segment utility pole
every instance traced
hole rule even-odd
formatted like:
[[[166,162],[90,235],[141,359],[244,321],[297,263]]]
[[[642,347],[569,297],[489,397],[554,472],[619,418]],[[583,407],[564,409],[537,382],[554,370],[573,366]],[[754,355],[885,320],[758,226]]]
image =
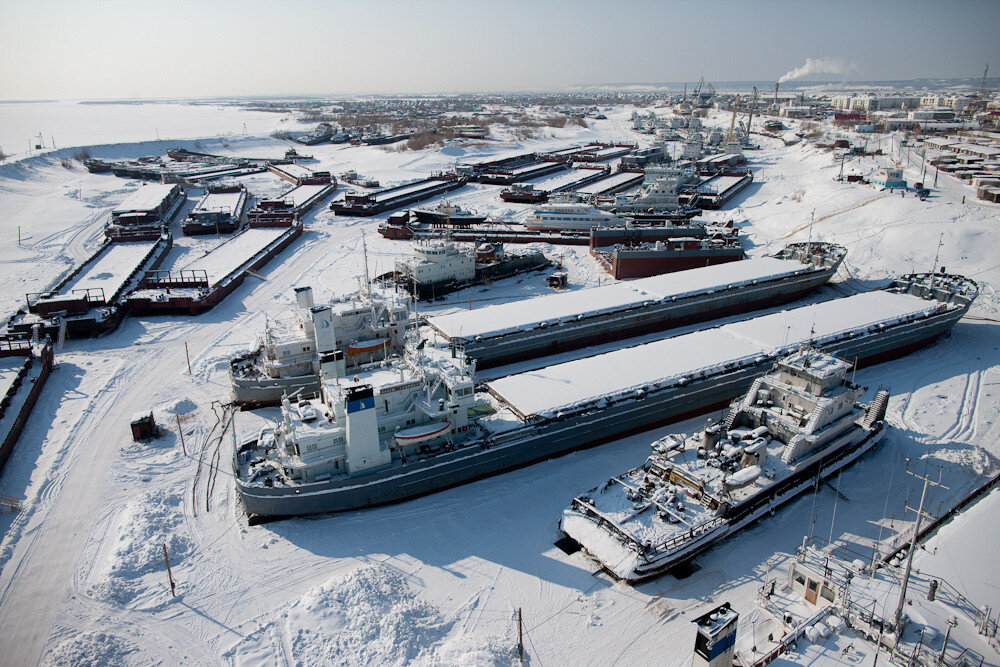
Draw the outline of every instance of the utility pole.
[[[172,597],[176,597],[175,588],[175,583],[173,579],[168,557],[166,545],[164,542],[162,545],[165,560],[169,583],[171,589]]]
[[[523,664],[524,660],[523,651],[523,630],[522,611],[520,607],[518,609],[518,629],[519,637],[518,646],[519,658],[519,662]]]
[[[179,415],[175,415],[177,423],[179,439],[182,446],[182,450],[185,457],[187,456],[185,443],[184,440],[182,428],[180,420]]]
[[[938,482],[934,482],[927,476],[922,476],[908,470],[909,459],[906,459],[907,463],[906,473],[924,481],[919,507],[915,510],[917,515],[907,556],[907,560],[901,587],[900,595],[894,617],[894,625],[898,634],[905,604],[907,588],[912,567],[912,562],[916,547],[922,519],[925,514],[923,509],[928,485],[937,486],[947,489],[949,488]],[[907,505],[905,509],[914,510]]]

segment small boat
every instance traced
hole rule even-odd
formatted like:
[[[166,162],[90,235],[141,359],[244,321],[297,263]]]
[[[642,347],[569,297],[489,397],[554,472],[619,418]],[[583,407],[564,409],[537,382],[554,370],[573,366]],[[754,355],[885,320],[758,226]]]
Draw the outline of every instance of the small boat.
[[[415,445],[425,441],[430,441],[442,436],[449,430],[451,426],[450,422],[433,422],[416,426],[399,431],[394,434],[395,443],[399,446]]]

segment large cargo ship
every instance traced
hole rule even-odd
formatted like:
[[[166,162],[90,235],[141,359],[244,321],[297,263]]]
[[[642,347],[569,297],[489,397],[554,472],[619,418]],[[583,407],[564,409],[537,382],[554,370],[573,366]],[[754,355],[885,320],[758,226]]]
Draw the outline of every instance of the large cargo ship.
[[[643,465],[612,478],[574,499],[561,518],[560,528],[617,578],[632,582],[647,579],[689,562],[692,558],[850,464],[877,444],[884,433],[888,390],[879,390],[869,406],[857,402],[866,389],[847,380],[852,364],[807,347],[777,362],[775,370],[755,380],[746,395],[733,404],[723,423],[710,423],[701,433],[689,437],[670,435],[652,444],[654,452]]]
[[[504,378],[486,384],[486,392],[473,393],[471,372],[460,361],[451,367],[440,357],[433,372],[422,362],[425,342],[416,343],[408,356],[410,372],[388,368],[381,379],[367,376],[358,384],[345,381],[333,357],[326,361],[322,400],[283,405],[281,425],[267,428],[235,449],[232,462],[238,494],[252,521],[296,515],[353,510],[420,496],[712,410],[748,390],[753,380],[780,358],[808,343],[859,366],[895,358],[926,345],[951,328],[969,309],[979,288],[961,276],[919,274],[897,279],[889,288],[785,311]],[[364,428],[352,428],[352,414],[361,412],[355,423]]]
[[[480,369],[576,349],[593,344],[623,339],[789,302],[823,285],[835,274],[846,252],[842,246],[826,243],[790,244],[776,255],[705,267],[583,290],[542,296],[527,300],[427,318],[427,325],[451,344],[461,347]]]

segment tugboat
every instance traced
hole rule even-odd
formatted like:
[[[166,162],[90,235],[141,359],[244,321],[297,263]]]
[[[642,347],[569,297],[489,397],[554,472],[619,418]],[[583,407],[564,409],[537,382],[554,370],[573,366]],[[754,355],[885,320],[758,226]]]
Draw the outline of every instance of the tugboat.
[[[878,443],[885,431],[884,417],[889,397],[888,389],[879,389],[869,406],[856,402],[866,390],[846,379],[852,364],[807,346],[777,363],[773,371],[755,380],[745,396],[733,403],[724,422],[708,424],[702,433],[689,437],[670,435],[652,443],[653,455],[641,466],[615,477],[574,499],[561,518],[561,529],[616,576],[627,581],[643,581],[683,564],[766,513],[775,510],[822,479],[846,467]]]
[[[432,208],[418,209],[411,209],[411,214],[415,217],[417,222],[438,227],[443,226],[466,227],[470,225],[483,223],[486,219],[486,215],[480,215],[456,205],[445,202]]]

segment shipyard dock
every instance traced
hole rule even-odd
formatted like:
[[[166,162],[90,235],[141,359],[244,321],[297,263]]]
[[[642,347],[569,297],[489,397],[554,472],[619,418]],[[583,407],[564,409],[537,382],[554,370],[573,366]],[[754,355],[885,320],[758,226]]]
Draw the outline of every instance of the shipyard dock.
[[[568,168],[569,163],[558,161],[546,161],[542,160],[530,163],[522,166],[498,168],[481,173],[478,178],[479,182],[484,184],[505,185],[510,185],[527,181],[551,174]]]
[[[172,246],[172,236],[166,234],[154,241],[114,242],[110,240],[97,252],[65,278],[54,290],[26,295],[26,310],[19,311],[8,324],[9,331],[28,333],[38,325],[45,334],[57,339],[63,334],[70,337],[90,337],[111,331],[119,325],[127,311],[125,300],[128,293],[138,285],[145,271],[156,269],[164,259]]]
[[[49,340],[33,341],[25,335],[1,334],[0,339],[0,406],[0,472],[5,465],[51,371],[53,363],[53,347]]]
[[[176,270],[170,271],[146,271],[135,291],[127,297],[126,302],[131,311],[141,315],[170,314],[197,314],[211,309],[241,285],[247,274],[259,270],[303,233],[302,222],[290,226],[280,227],[254,227],[246,229],[226,239],[202,257]]]
[[[427,325],[450,344],[462,346],[470,359],[476,359],[478,368],[487,368],[584,347],[592,344],[624,339],[729,315],[789,302],[819,287],[832,277],[846,253],[842,247],[831,244],[793,244],[774,257],[766,257],[701,268],[582,290],[542,296],[522,301],[427,318]]]
[[[359,216],[371,216],[431,198],[438,195],[463,187],[466,183],[466,178],[447,176],[434,176],[414,182],[367,193],[348,193],[343,201],[334,201],[330,206],[336,215]]]

